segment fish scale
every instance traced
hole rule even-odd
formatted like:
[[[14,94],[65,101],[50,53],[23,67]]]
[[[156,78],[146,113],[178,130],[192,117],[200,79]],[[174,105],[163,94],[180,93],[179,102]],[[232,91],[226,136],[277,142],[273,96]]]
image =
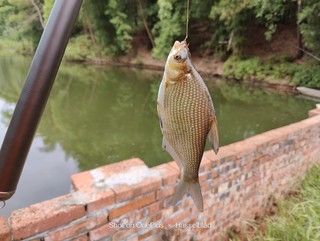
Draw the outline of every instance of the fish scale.
[[[167,140],[173,147],[177,146],[177,153],[180,158],[186,160],[186,172],[191,171],[193,178],[197,178],[199,165],[198,160],[202,157],[205,144],[205,135],[209,130],[207,118],[209,118],[205,111],[208,110],[208,102],[202,93],[201,86],[196,82],[193,76],[190,78],[185,78],[179,82],[178,82],[167,87],[165,94],[165,109],[163,119],[167,119],[163,123],[169,123],[164,128],[168,130],[169,135],[167,135]],[[196,118],[190,118],[190,116],[196,116]]]

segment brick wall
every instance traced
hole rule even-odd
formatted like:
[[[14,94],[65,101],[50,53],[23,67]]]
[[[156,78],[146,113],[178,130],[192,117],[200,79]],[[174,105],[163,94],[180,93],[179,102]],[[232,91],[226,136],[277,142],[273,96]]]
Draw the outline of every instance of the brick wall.
[[[320,110],[316,109],[309,112],[310,118],[287,126],[266,132],[236,143],[222,147],[217,155],[210,151],[204,153],[200,171],[200,177],[205,209],[202,213],[198,212],[190,197],[186,197],[176,206],[171,206],[172,198],[179,174],[177,165],[172,161],[149,169],[141,159],[132,159],[76,174],[71,177],[74,191],[69,194],[14,211],[8,219],[0,216],[0,240],[139,240],[219,240],[231,226],[240,226],[242,220],[251,219],[264,212],[270,197],[280,195],[285,193],[302,178],[315,161],[320,161]]]

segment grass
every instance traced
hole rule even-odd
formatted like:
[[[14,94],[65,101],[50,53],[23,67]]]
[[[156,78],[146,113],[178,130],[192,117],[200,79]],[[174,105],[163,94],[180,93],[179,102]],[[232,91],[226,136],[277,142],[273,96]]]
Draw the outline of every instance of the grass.
[[[247,223],[247,231],[242,231],[242,235],[232,235],[231,241],[237,241],[243,240],[252,241],[320,241],[320,165],[315,165],[307,175],[298,189],[296,194],[285,200],[278,200],[277,203],[278,210],[276,215],[267,217],[263,222],[263,226],[261,223],[253,222]]]

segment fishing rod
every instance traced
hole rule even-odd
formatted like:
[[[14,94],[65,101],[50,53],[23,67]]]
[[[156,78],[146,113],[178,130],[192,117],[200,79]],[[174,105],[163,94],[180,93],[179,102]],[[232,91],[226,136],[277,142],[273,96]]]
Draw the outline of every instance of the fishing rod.
[[[15,192],[27,156],[44,109],[66,48],[72,30],[82,4],[82,0],[56,0],[54,4],[47,23],[39,43],[27,75],[24,86],[21,93],[8,128],[0,150],[0,199],[5,207],[5,201],[11,198]]]

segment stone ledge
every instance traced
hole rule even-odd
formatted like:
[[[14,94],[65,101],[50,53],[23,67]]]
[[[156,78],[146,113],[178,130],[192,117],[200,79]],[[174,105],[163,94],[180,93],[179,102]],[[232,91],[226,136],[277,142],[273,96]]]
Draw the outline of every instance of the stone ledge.
[[[85,210],[84,205],[80,204],[74,205],[76,204],[71,205],[65,202],[73,194],[69,194],[63,196],[29,206],[29,207],[13,211],[9,219],[10,224],[11,224],[13,239],[16,240],[24,239],[35,235],[70,222],[77,219],[82,218],[85,214]]]
[[[115,202],[121,202],[143,194],[152,191],[159,189],[162,184],[162,175],[159,170],[150,168],[147,167],[143,161],[137,158],[126,160],[120,162],[107,165],[87,171],[75,174],[71,176],[73,186],[75,190],[100,189],[104,191],[113,191],[115,195]]]
[[[320,108],[314,108],[316,109],[309,110],[308,115],[309,117],[313,117],[317,115],[320,115]]]

